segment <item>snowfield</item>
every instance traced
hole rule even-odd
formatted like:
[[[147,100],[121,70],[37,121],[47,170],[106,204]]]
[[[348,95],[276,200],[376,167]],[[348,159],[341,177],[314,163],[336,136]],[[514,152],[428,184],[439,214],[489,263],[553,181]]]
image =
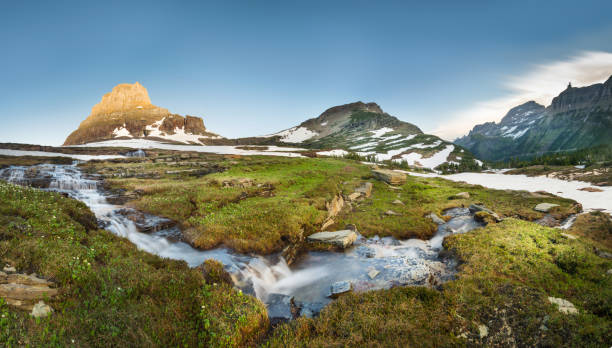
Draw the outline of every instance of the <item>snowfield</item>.
[[[123,158],[126,156],[116,155],[89,155],[69,154],[50,152],[36,151],[18,150],[4,149],[0,149],[0,155],[13,156],[27,156],[50,157],[68,157],[77,160],[87,161],[95,159],[102,160],[118,158]]]
[[[583,205],[584,211],[590,211],[600,209],[612,214],[612,187],[598,187],[603,192],[594,192],[580,191],[579,189],[591,186],[590,183],[578,181],[567,181],[543,176],[531,177],[524,175],[511,175],[499,173],[462,173],[449,175],[429,174],[416,173],[403,171],[402,172],[412,175],[417,176],[440,177],[454,181],[464,181],[470,184],[482,185],[489,188],[498,189],[523,190],[531,192],[540,191],[545,191],[566,198],[572,199]]]
[[[137,149],[160,149],[182,151],[190,151],[210,153],[221,154],[254,155],[265,155],[291,157],[303,157],[296,151],[302,151],[306,149],[287,147],[267,146],[267,150],[252,150],[246,150],[237,148],[243,146],[219,146],[197,145],[183,145],[167,144],[151,140],[141,139],[127,139],[125,140],[114,140],[70,146],[68,147],[125,147]]]
[[[386,133],[394,131],[394,129],[388,127],[384,127],[377,130],[371,131],[369,132],[373,134],[372,137],[379,138]]]

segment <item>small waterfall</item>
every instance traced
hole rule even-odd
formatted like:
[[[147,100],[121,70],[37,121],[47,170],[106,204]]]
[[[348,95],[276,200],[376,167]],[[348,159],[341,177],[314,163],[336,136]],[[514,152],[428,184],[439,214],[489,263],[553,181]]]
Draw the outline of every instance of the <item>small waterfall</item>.
[[[140,149],[134,151],[130,151],[126,153],[125,154],[126,157],[131,157],[142,158],[146,157],[146,153],[144,150]]]

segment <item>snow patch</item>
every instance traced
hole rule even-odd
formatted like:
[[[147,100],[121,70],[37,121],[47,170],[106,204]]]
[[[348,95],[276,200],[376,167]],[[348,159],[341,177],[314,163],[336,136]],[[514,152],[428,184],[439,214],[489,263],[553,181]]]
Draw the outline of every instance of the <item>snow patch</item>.
[[[394,131],[394,129],[388,127],[384,127],[377,130],[371,131],[369,132],[373,134],[373,137],[378,138],[382,137],[383,134]]]
[[[347,155],[348,153],[347,151],[340,149],[333,149],[335,150],[317,152],[317,155],[327,156],[334,157],[343,157]]]
[[[319,134],[304,127],[294,127],[289,129],[270,135],[263,137],[280,136],[281,138],[279,141],[287,143],[300,143],[313,137]]]
[[[132,137],[131,133],[124,126],[120,128],[115,128],[113,131],[113,137]]]
[[[319,125],[323,126],[326,126],[328,123],[326,120],[325,122],[323,122]]]
[[[406,161],[410,165],[418,165],[424,167],[433,169],[443,163],[447,162],[448,156],[452,153],[454,149],[454,145],[447,145],[444,149],[436,153],[432,156],[428,158],[423,158],[421,154],[413,152],[408,154],[403,154],[400,159],[396,159],[397,162]]]

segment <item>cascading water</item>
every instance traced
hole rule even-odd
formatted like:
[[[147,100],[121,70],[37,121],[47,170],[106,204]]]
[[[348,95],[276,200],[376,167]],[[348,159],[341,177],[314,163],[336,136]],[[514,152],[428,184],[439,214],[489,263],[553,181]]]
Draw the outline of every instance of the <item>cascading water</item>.
[[[290,296],[303,305],[316,304],[317,311],[330,301],[330,286],[337,282],[350,281],[355,291],[389,288],[398,285],[424,285],[433,275],[440,281],[452,276],[452,266],[438,258],[444,236],[454,233],[463,233],[480,226],[470,215],[469,210],[462,208],[452,209],[446,213],[454,217],[450,221],[440,226],[435,236],[429,241],[414,239],[399,241],[389,237],[381,238],[376,237],[367,239],[360,236],[353,247],[343,252],[307,252],[291,269],[279,255],[267,257],[237,254],[223,247],[206,251],[198,250],[183,242],[175,241],[167,237],[181,232],[165,229],[150,233],[139,232],[135,223],[120,212],[123,207],[108,203],[104,194],[98,187],[98,180],[83,176],[75,165],[50,165],[46,164],[29,167],[10,167],[0,171],[0,178],[15,184],[36,186],[48,190],[62,192],[82,201],[93,211],[103,227],[116,235],[126,238],[142,250],[162,257],[186,261],[189,266],[196,267],[208,259],[216,259],[224,264],[227,271],[231,274],[236,286],[266,302],[272,293]]]

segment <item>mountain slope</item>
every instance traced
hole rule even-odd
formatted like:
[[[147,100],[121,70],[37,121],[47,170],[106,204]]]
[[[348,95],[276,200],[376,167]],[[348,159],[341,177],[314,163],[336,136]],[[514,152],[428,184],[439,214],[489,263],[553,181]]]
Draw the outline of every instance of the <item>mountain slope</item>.
[[[90,115],[79,125],[78,129],[71,133],[65,141],[64,145],[76,145],[112,139],[139,138],[145,138],[184,143],[201,143],[200,138],[218,138],[216,134],[208,133],[201,118],[192,116],[183,116],[170,113],[167,109],[157,107],[151,103],[147,90],[139,82],[132,84],[120,84],[114,87],[112,91],[104,95],[101,101],[93,107]]]
[[[389,160],[408,163],[410,165],[434,168],[442,164],[450,164],[468,166],[478,166],[473,155],[459,146],[456,146],[433,135],[424,134],[417,126],[400,120],[386,113],[375,103],[356,102],[330,108],[317,117],[305,121],[299,125],[283,131],[263,137],[280,143],[291,144],[313,149],[338,150],[343,151],[326,152],[330,154],[340,154],[352,152],[362,156],[370,156],[380,161]]]
[[[534,102],[529,102],[514,108],[498,123],[490,122],[475,126],[466,136],[456,139],[455,143],[467,148],[480,158],[488,160],[501,160],[513,157],[529,157],[559,151],[580,149],[605,144],[612,144],[611,130],[612,126],[612,76],[606,82],[585,87],[575,88],[569,85],[567,89],[553,99],[551,105],[545,108]]]

